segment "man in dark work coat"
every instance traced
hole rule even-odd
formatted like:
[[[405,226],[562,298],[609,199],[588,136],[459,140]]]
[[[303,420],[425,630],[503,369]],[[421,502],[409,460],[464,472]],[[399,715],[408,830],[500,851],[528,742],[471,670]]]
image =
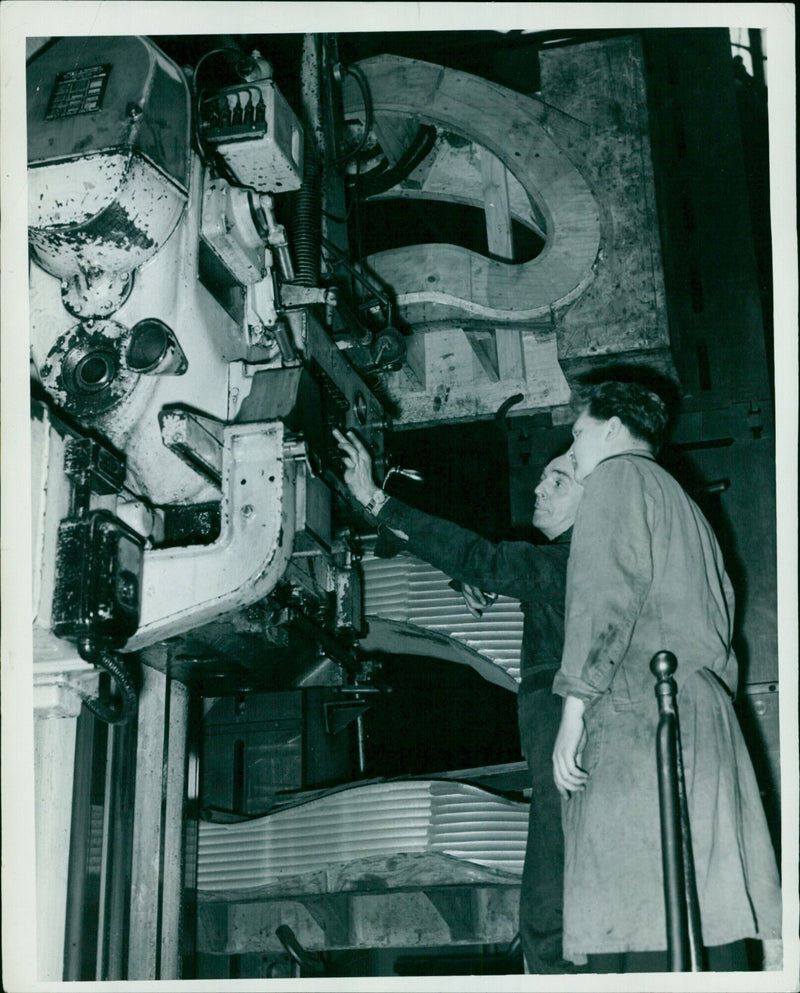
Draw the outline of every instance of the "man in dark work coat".
[[[492,542],[455,524],[421,512],[392,497],[388,498],[373,480],[371,457],[355,433],[335,433],[345,465],[344,481],[355,498],[376,521],[404,540],[406,550],[468,586],[519,599],[524,618],[518,711],[521,746],[532,778],[528,838],[521,886],[520,935],[528,973],[575,971],[561,956],[563,845],[560,798],[553,784],[552,750],[561,717],[561,702],[552,692],[553,679],[560,666],[563,646],[566,572],[573,522],[584,489],[575,479],[573,463],[564,455],[554,458],[545,468],[535,489],[536,501],[532,522],[550,541],[539,546],[525,541]]]

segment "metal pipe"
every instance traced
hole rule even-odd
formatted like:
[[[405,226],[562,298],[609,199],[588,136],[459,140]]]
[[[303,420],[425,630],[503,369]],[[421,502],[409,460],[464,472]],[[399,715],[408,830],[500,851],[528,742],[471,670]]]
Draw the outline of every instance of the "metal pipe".
[[[656,745],[667,939],[670,971],[702,971],[699,907],[696,892],[686,796],[680,747],[679,725],[676,700],[677,688],[672,676],[677,667],[676,657],[669,651],[660,651],[653,656],[650,667],[657,681],[655,689],[659,710]]]
[[[101,978],[106,981],[123,980],[126,976],[127,933],[126,912],[130,894],[130,871],[134,824],[136,734],[137,726],[134,720],[125,725],[108,727],[114,749],[111,754],[113,791],[111,805],[111,857],[106,934],[105,968]]]
[[[68,879],[66,900],[64,961],[63,978],[65,982],[78,981],[83,978],[82,974],[85,927],[87,867],[91,810],[92,761],[94,743],[95,722],[91,714],[83,708],[77,719],[75,750],[75,767],[72,814],[70,830]]]
[[[359,714],[356,720],[357,750],[358,771],[360,776],[364,776],[366,765],[365,732],[363,718],[363,714]]]
[[[95,960],[95,981],[104,979],[107,953],[107,922],[109,887],[109,878],[113,868],[113,850],[111,846],[111,834],[113,822],[113,792],[115,784],[112,756],[114,743],[114,726],[110,725],[108,730],[105,751],[105,769],[102,811],[102,826],[99,895]]]

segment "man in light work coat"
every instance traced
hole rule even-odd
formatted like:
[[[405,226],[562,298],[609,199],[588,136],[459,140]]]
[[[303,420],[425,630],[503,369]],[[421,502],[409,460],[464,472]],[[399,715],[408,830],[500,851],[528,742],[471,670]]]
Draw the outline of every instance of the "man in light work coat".
[[[666,971],[666,933],[655,746],[658,711],[649,664],[653,654],[666,648],[677,656],[678,711],[704,945],[710,971],[747,970],[744,938],[779,939],[781,899],[777,869],[754,771],[731,704],[737,685],[737,661],[732,649],[733,593],[715,536],[703,515],[674,479],[654,461],[668,419],[661,399],[638,383],[605,382],[588,389],[581,399],[570,454],[585,492],[575,523],[567,581],[565,647],[553,690],[566,698],[553,756],[554,779],[565,802],[564,955],[573,962],[587,961],[592,972]]]
[[[408,551],[465,584],[520,599],[524,618],[518,713],[522,750],[530,771],[532,793],[520,905],[520,933],[527,970],[532,973],[572,971],[561,957],[563,854],[560,800],[552,781],[551,753],[561,714],[561,702],[552,692],[552,682],[560,661],[563,644],[564,602],[567,564],[572,526],[583,489],[576,481],[571,461],[563,454],[547,464],[536,487],[533,523],[550,541],[539,546],[523,541],[492,542],[452,523],[413,509],[395,498],[388,498],[374,483],[370,455],[355,434],[334,432],[344,456],[344,480],[355,498],[379,523],[403,538]]]

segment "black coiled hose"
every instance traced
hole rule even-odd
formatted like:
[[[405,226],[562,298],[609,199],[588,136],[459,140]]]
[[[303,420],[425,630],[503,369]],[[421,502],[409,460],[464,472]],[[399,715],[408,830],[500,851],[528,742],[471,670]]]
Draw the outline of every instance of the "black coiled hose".
[[[98,644],[89,638],[79,640],[78,647],[79,653],[83,659],[111,675],[116,682],[121,698],[117,705],[111,706],[98,698],[80,693],[84,704],[98,719],[108,724],[120,725],[129,723],[138,708],[138,696],[130,673],[123,659],[109,648]]]
[[[321,215],[322,211],[321,176],[319,157],[311,135],[307,134],[304,144],[304,166],[303,181],[300,189],[292,194],[292,225],[296,281],[300,286],[313,287],[318,285],[321,253]]]

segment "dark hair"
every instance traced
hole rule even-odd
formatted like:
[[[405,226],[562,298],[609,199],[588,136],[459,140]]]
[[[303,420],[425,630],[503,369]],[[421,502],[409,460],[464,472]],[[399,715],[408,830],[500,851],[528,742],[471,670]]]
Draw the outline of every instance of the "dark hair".
[[[586,410],[589,415],[597,420],[605,421],[615,416],[624,424],[635,438],[649,443],[657,452],[665,440],[669,418],[666,404],[660,396],[640,383],[609,380],[595,384],[585,384],[576,391],[573,402],[577,410]]]

